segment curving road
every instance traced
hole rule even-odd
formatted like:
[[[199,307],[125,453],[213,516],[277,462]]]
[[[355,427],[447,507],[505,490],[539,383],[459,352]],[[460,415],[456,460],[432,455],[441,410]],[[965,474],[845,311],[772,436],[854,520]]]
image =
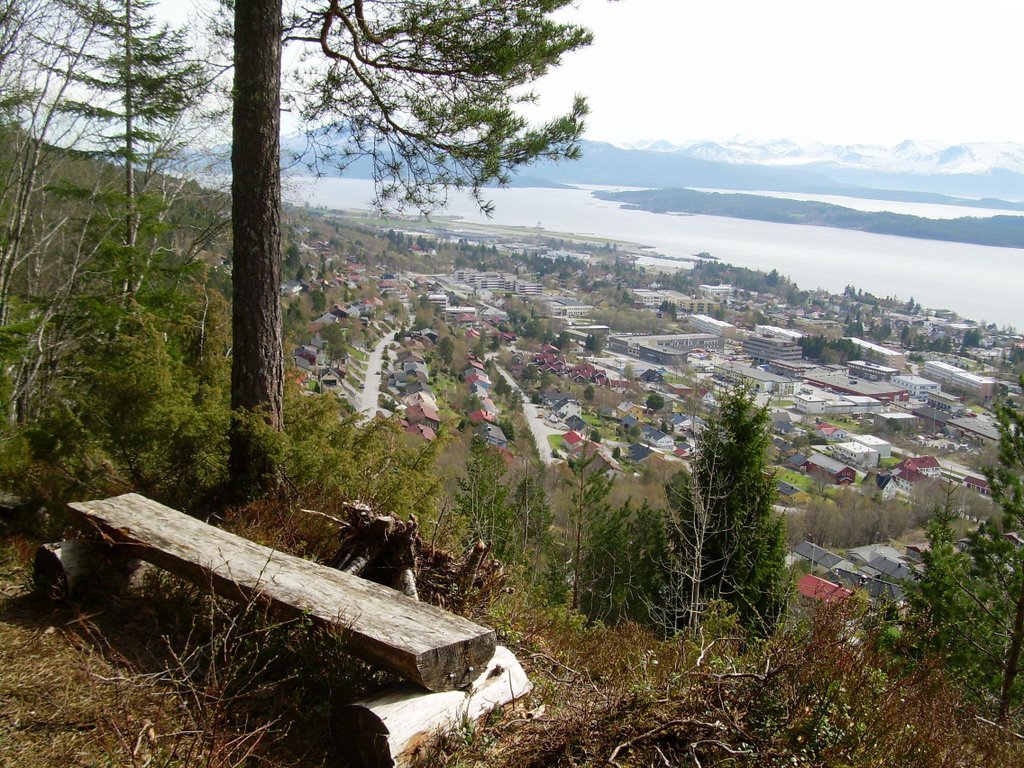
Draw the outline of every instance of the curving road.
[[[522,398],[524,413],[541,460],[546,465],[551,465],[559,461],[552,457],[548,437],[552,435],[563,435],[564,431],[550,427],[546,421],[540,416],[540,408],[531,402],[526,394],[510,374],[500,366],[496,365],[496,369],[514,391],[518,391]]]
[[[377,412],[381,383],[381,364],[386,347],[393,339],[393,333],[384,335],[370,353],[366,366],[364,387],[359,393],[356,409],[362,415],[371,419]]]

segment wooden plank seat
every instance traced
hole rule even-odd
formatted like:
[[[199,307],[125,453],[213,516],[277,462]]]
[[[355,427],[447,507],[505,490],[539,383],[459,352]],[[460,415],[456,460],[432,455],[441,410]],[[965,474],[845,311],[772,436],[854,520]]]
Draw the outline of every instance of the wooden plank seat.
[[[325,626],[342,630],[352,654],[432,691],[448,691],[468,687],[490,663],[497,643],[494,631],[431,605],[418,602],[392,589],[301,558],[282,553],[213,526],[137,494],[131,493],[109,499],[70,503],[72,520],[80,529],[96,533],[119,552],[153,564],[200,585],[212,588],[217,594],[244,602],[255,600],[283,617],[307,617]]]

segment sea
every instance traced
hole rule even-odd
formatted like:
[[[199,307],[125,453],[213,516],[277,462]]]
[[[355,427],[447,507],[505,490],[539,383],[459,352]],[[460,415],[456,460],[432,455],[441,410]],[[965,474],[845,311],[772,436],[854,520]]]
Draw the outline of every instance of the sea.
[[[931,309],[951,309],[965,318],[1024,330],[1024,250],[908,238],[823,227],[764,222],[703,215],[649,213],[595,198],[592,192],[609,187],[542,188],[517,187],[486,189],[484,197],[495,204],[492,217],[483,216],[469,196],[453,192],[440,215],[469,222],[522,228],[530,234],[555,237],[572,234],[649,247],[638,263],[664,270],[686,268],[687,264],[658,257],[689,257],[702,252],[734,265],[767,271],[775,269],[805,289],[821,288],[839,294],[848,284],[878,296],[915,301]],[[290,176],[285,181],[285,197],[290,203],[341,210],[367,211],[374,194],[371,180]],[[952,215],[993,216],[1011,212],[967,207],[950,210],[951,206],[810,195],[801,197],[871,210],[888,210],[935,218],[948,218]]]

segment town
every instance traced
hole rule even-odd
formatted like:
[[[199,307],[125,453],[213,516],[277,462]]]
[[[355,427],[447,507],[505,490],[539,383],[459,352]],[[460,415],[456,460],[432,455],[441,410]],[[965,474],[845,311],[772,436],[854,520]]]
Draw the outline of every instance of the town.
[[[783,276],[732,268],[701,253],[690,270],[655,272],[636,266],[636,254],[616,245],[547,240],[404,222],[379,225],[373,249],[374,228],[326,215],[293,228],[289,256],[295,277],[282,287],[293,339],[296,376],[306,392],[334,392],[364,418],[394,419],[414,440],[434,441],[442,434],[476,436],[505,457],[508,466],[538,460],[549,467],[583,456],[624,489],[643,488],[642,496],[658,499],[659,485],[699,450],[702,426],[723,391],[742,386],[769,412],[777,512],[786,516],[793,563],[802,563],[801,595],[834,600],[836,590],[865,588],[873,599],[902,600],[901,580],[920,562],[924,522],[941,502],[967,522],[985,521],[994,510],[983,471],[994,455],[999,434],[988,406],[996,396],[1018,396],[1024,344],[1016,332],[963,319],[950,310],[866,295],[851,286],[842,296],[800,290]]]

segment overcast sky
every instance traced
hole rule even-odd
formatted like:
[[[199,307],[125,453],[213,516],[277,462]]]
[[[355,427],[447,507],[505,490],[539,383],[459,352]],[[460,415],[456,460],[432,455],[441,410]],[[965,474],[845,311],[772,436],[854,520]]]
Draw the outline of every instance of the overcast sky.
[[[572,55],[537,87],[541,95],[540,115],[566,108],[574,92],[588,95],[591,106],[587,138],[624,143],[660,139],[681,143],[689,140],[743,137],[811,142],[895,144],[907,138],[955,143],[970,141],[1024,141],[1024,100],[1021,96],[1021,79],[1024,74],[1024,3],[1019,0],[726,0],[579,0],[575,9],[562,15],[592,28],[596,40],[589,49]],[[189,0],[162,0],[179,17]]]

